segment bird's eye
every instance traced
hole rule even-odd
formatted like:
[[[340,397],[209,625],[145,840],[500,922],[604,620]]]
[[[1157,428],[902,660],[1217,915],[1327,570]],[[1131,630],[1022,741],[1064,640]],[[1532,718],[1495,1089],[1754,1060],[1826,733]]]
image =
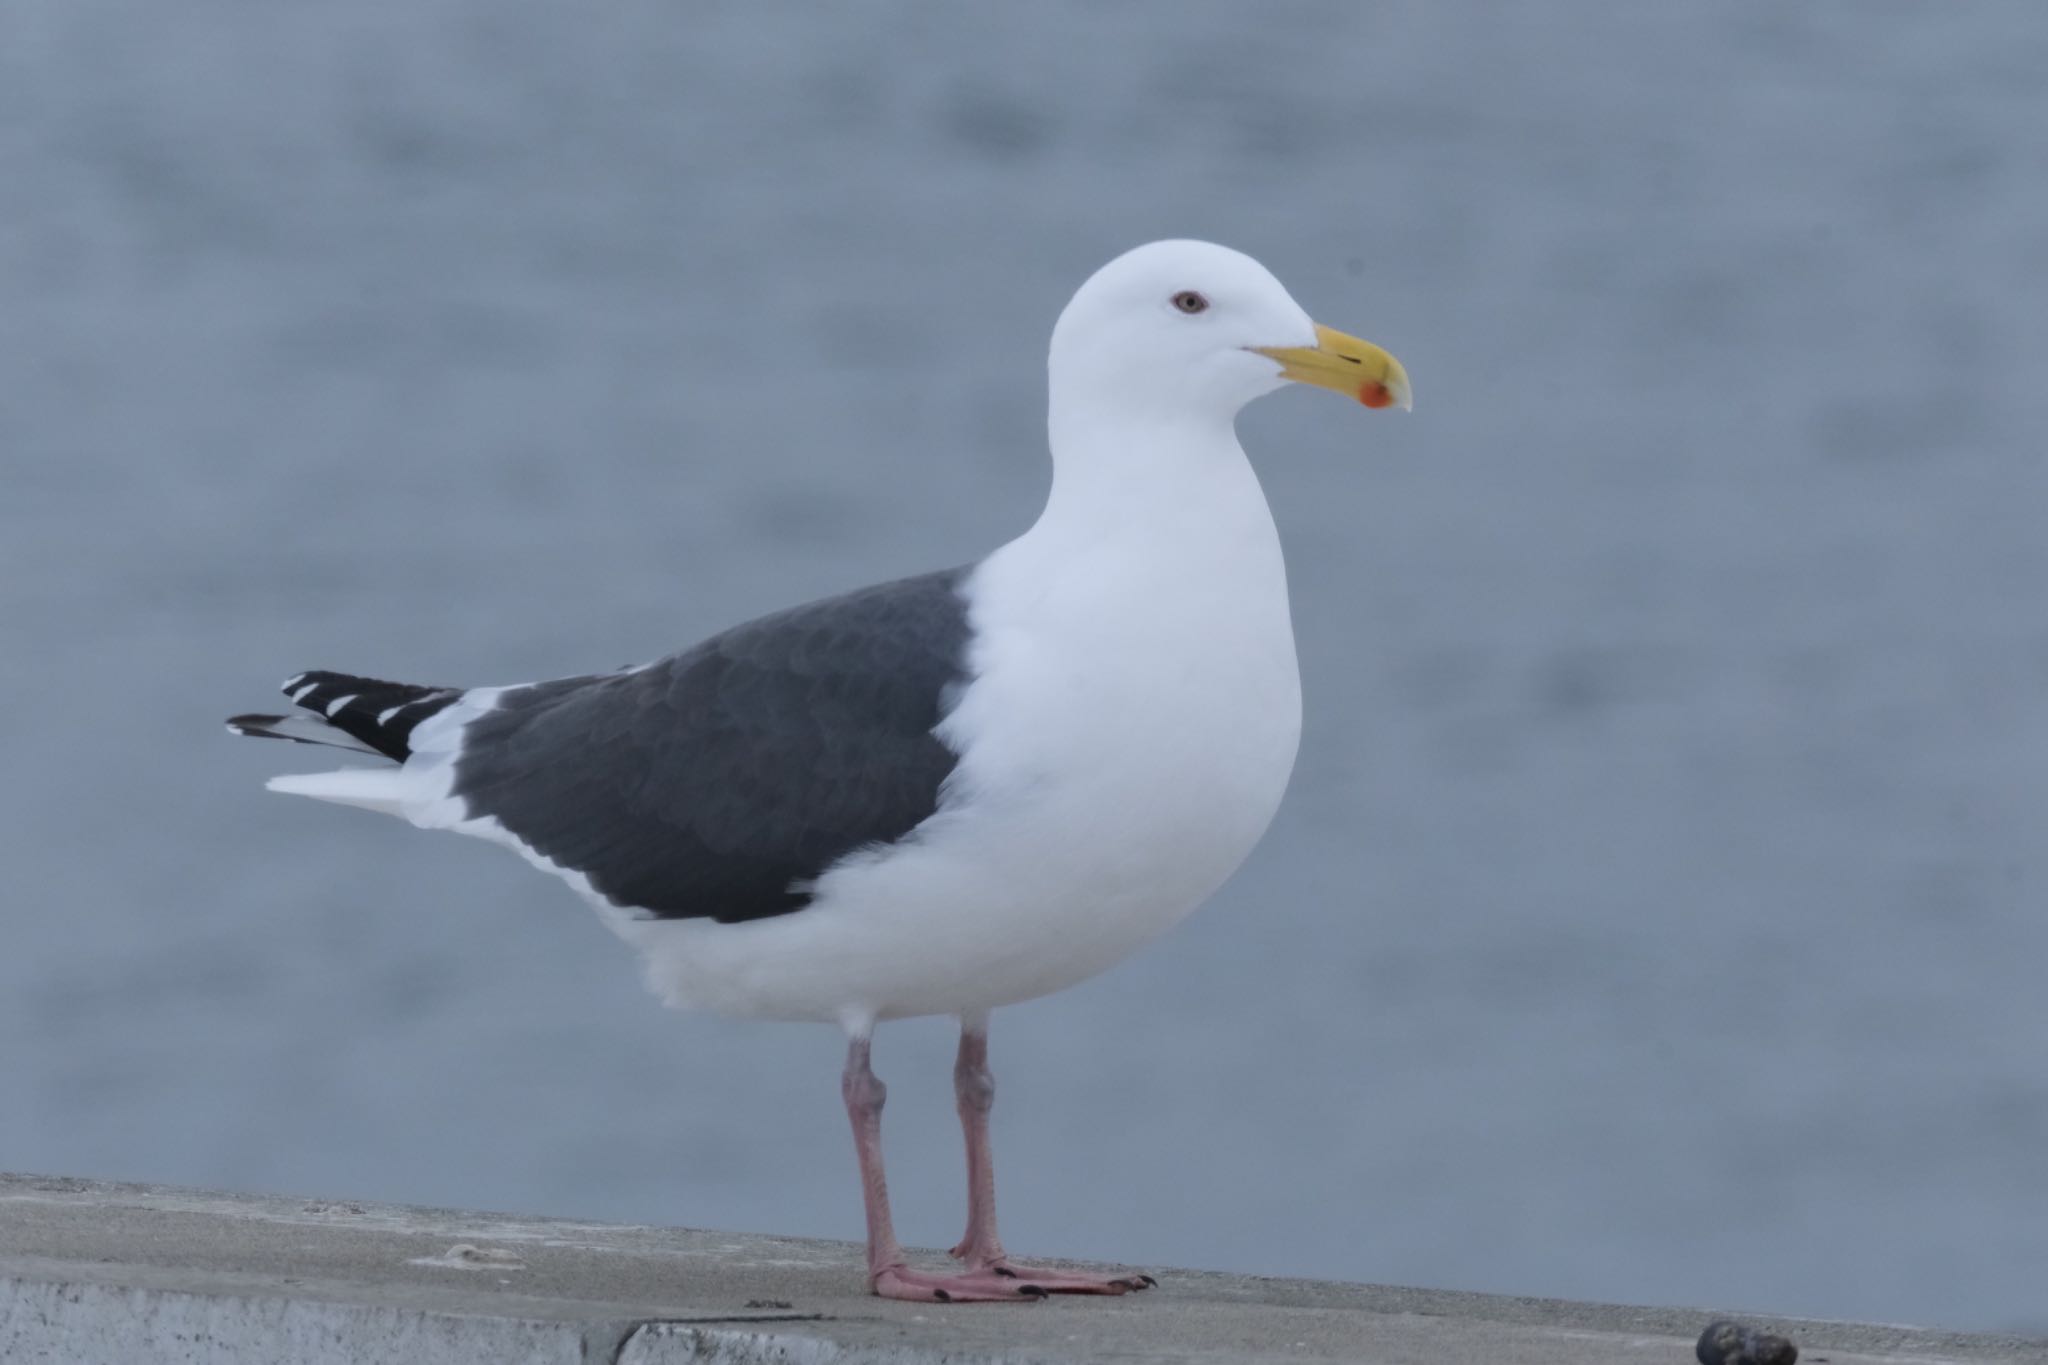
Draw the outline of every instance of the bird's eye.
[[[1172,299],[1173,306],[1182,313],[1193,315],[1206,311],[1210,305],[1205,296],[1198,292],[1186,289],[1175,294]]]

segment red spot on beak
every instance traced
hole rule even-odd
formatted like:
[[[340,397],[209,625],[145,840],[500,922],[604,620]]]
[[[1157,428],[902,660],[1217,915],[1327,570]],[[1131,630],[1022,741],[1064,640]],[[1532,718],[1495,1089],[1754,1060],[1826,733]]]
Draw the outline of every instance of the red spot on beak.
[[[1391,406],[1394,401],[1392,393],[1384,383],[1374,381],[1366,384],[1359,391],[1359,400],[1367,407],[1377,409]]]

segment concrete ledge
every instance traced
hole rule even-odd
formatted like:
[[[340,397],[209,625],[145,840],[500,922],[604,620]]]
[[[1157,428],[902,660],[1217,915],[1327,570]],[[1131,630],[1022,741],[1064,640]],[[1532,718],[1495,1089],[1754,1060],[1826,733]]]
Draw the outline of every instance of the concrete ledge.
[[[1160,1289],[1124,1299],[949,1308],[886,1303],[863,1294],[858,1249],[846,1244],[305,1199],[272,1198],[28,1176],[0,1176],[0,1361],[53,1363],[238,1362],[572,1362],[576,1365],[660,1365],[688,1361],[738,1365],[935,1365],[939,1362],[1398,1362],[1505,1365],[1685,1365],[1709,1313],[1187,1272],[1160,1272]],[[1751,1319],[1794,1338],[1805,1360],[1831,1363],[2048,1361],[2048,1342],[1849,1324]]]

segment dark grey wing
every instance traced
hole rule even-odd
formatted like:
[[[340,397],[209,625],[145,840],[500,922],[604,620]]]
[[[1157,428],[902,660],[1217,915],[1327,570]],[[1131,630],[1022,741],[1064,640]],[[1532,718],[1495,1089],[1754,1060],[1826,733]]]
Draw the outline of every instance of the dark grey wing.
[[[494,709],[468,724],[456,762],[454,789],[472,816],[492,816],[539,854],[586,875],[607,899],[655,917],[742,921],[798,911],[811,899],[802,886],[851,850],[899,839],[932,813],[958,757],[932,734],[965,674],[968,626],[959,569],[897,581],[760,618],[641,670],[538,684],[508,692]]]

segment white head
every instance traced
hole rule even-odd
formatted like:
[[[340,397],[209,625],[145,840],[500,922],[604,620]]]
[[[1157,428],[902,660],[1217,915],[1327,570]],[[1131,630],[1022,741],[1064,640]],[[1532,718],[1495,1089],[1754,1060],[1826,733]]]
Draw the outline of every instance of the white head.
[[[1376,346],[1316,325],[1266,268],[1242,253],[1212,243],[1170,239],[1140,246],[1109,262],[1084,283],[1055,323],[1049,357],[1051,407],[1056,424],[1064,411],[1114,409],[1125,413],[1230,421],[1243,405],[1291,380],[1332,388],[1373,406],[1409,405],[1408,379],[1396,360]]]

